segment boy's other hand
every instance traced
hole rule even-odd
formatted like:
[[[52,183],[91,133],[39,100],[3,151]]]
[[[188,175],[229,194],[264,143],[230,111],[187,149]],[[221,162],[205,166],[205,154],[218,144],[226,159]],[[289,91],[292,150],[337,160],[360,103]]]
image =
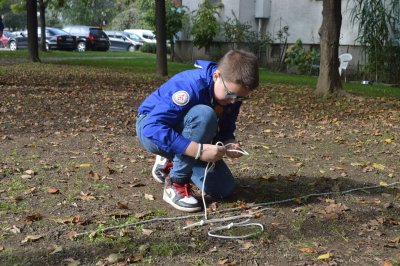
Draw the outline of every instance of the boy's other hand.
[[[200,158],[202,161],[211,162],[215,162],[222,159],[223,157],[226,153],[226,149],[224,146],[208,144],[203,144],[203,149]]]

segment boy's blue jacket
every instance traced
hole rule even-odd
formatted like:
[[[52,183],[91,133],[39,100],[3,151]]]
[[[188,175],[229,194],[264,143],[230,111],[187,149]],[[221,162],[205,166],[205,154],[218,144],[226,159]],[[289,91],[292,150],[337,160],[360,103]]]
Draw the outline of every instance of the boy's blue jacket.
[[[139,106],[138,113],[147,115],[147,119],[144,123],[142,131],[145,136],[150,139],[160,148],[168,153],[180,156],[184,153],[191,141],[187,139],[175,131],[174,127],[180,123],[188,111],[194,106],[200,104],[206,105],[214,108],[215,104],[213,98],[214,84],[212,74],[217,70],[217,63],[208,61],[198,60],[195,63],[196,69],[184,71],[175,75],[146,98],[143,103]],[[236,103],[224,106],[222,115],[219,119],[219,130],[216,139],[220,141],[225,141],[234,139],[235,124],[241,104],[241,102],[234,102]],[[179,93],[188,97],[187,101],[179,102],[173,99]]]

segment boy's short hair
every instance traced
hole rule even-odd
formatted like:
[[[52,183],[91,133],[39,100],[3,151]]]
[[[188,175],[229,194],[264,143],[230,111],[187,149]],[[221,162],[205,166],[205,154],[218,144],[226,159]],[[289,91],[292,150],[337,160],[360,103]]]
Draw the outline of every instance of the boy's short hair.
[[[259,84],[259,72],[258,59],[253,53],[242,50],[229,50],[220,60],[218,64],[218,69],[225,80],[235,83],[240,84],[246,88],[251,91],[256,88]]]

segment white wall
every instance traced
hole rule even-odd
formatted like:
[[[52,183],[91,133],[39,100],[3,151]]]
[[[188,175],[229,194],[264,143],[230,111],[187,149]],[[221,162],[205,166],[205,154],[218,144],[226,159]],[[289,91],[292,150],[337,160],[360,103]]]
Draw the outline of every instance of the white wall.
[[[322,22],[322,5],[323,1],[317,0],[271,0],[271,17],[263,21],[264,27],[261,28],[272,34],[276,37],[276,33],[285,26],[289,27],[288,43],[293,43],[300,38],[306,44],[319,44],[319,39],[318,31]],[[254,31],[258,31],[258,22],[255,18],[255,0],[222,0],[224,7],[219,10],[221,15],[219,19],[222,23],[228,17],[232,17],[232,9],[237,17],[243,23],[250,23]],[[347,0],[342,0],[342,23],[340,45],[354,45],[357,34],[357,27],[353,27],[350,21],[350,13]],[[197,9],[201,0],[183,0],[182,4],[188,7],[192,11]]]

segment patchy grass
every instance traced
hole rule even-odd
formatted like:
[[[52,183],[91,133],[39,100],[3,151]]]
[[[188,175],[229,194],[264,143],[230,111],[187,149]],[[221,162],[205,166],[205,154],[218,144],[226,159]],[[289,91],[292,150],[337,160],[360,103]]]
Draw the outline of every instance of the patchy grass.
[[[184,231],[183,226],[202,220],[203,215],[177,219],[182,214],[162,201],[163,186],[153,181],[150,174],[155,157],[143,150],[134,135],[135,111],[142,100],[166,79],[134,72],[134,64],[100,71],[104,66],[66,65],[59,62],[46,64],[15,64],[0,68],[1,85],[0,116],[0,265],[61,265],[71,263],[83,265],[110,264],[106,259],[116,253],[122,264],[158,265],[261,265],[266,262],[275,265],[299,264],[304,265],[334,264],[381,265],[387,260],[394,264],[399,260],[397,239],[400,223],[399,186],[384,186],[400,180],[399,160],[400,104],[397,99],[386,97],[367,97],[324,99],[314,97],[312,86],[285,81],[285,76],[262,84],[243,105],[237,125],[237,136],[250,156],[234,160],[226,160],[236,178],[237,188],[233,196],[225,200],[208,198],[208,205],[213,204],[218,211],[236,209],[221,213],[209,213],[210,219],[261,211],[253,221],[263,224],[266,231],[252,238],[231,241],[207,237],[208,225]],[[131,223],[157,218],[176,218],[171,221],[158,221],[134,227]],[[21,175],[29,168],[38,172],[29,179],[22,179]],[[90,237],[73,238],[82,232],[96,232]],[[324,260],[317,258],[328,253],[334,255]],[[257,204],[269,204],[262,212]],[[358,189],[346,195],[340,191]],[[248,233],[240,230],[221,233]],[[55,188],[59,191],[53,194],[48,188]],[[360,189],[374,185],[375,189]],[[27,236],[42,236],[35,240]]]

